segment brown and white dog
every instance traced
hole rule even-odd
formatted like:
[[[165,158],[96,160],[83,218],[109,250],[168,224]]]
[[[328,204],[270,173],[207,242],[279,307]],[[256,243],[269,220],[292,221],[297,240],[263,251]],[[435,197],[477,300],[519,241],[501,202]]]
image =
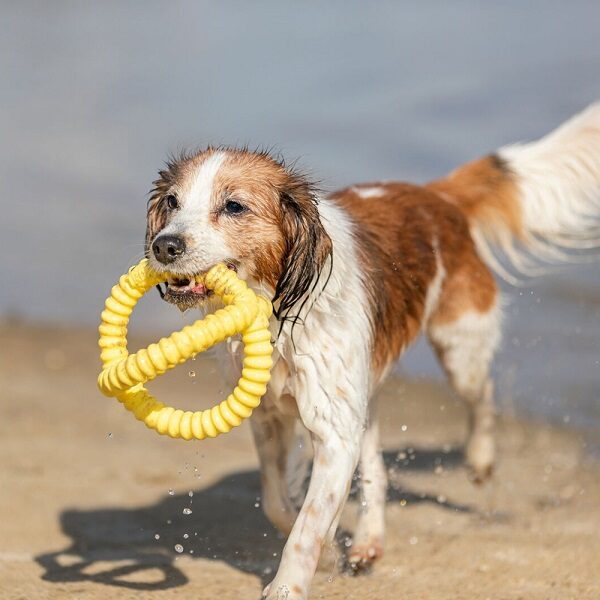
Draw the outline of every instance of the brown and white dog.
[[[306,599],[324,541],[332,539],[358,463],[362,478],[362,500],[358,523],[348,560],[358,568],[382,555],[386,474],[379,448],[378,429],[371,398],[392,365],[422,331],[428,336],[455,390],[471,409],[470,431],[465,457],[475,479],[488,478],[494,463],[494,412],[489,367],[500,340],[501,313],[498,289],[488,265],[510,278],[490,248],[499,249],[518,272],[531,273],[539,262],[565,259],[564,251],[600,245],[600,104],[595,104],[540,141],[506,147],[425,186],[388,182],[355,185],[324,197],[306,179],[266,153],[215,147],[172,161],[161,173],[149,202],[146,247],[153,268],[176,275],[169,282],[165,298],[183,308],[204,306],[207,293],[194,279],[218,262],[227,262],[258,291],[272,298],[276,311],[271,325],[276,348],[272,381],[260,407],[253,413],[252,424],[262,470],[264,511],[273,523],[289,536],[276,577],[264,592],[264,598]],[[313,467],[309,487],[299,512],[291,499],[288,474],[298,419],[310,434],[313,450]],[[239,342],[231,341],[227,346],[232,381],[239,373]]]

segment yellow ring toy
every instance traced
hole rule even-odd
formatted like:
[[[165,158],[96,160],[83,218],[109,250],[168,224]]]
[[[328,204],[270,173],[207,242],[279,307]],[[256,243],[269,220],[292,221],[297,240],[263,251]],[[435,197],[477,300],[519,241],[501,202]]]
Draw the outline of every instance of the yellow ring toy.
[[[112,289],[101,316],[99,343],[103,368],[98,378],[98,385],[104,395],[115,397],[140,420],[159,433],[186,440],[213,437],[228,432],[248,417],[259,404],[270,378],[272,348],[268,320],[272,313],[272,305],[267,299],[256,295],[236,273],[221,263],[207,272],[203,280],[205,287],[221,298],[225,307],[129,356],[127,348],[127,328],[130,316],[137,302],[146,292],[167,279],[167,275],[154,271],[145,259],[126,273]],[[169,407],[155,399],[143,385],[177,365],[238,333],[242,335],[244,354],[242,375],[232,393],[224,401],[208,410],[192,412]]]

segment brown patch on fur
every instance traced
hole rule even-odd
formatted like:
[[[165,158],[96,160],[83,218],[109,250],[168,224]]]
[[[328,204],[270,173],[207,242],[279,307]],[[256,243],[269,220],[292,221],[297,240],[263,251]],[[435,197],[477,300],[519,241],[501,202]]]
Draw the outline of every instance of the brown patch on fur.
[[[276,285],[274,301],[280,301],[274,312],[279,319],[286,318],[292,309],[308,292],[313,290],[319,276],[325,267],[326,261],[332,256],[333,245],[321,222],[315,197],[310,189],[300,181],[290,181],[280,196],[284,207],[281,229],[285,242],[282,270]]]
[[[282,231],[283,213],[280,200],[280,191],[285,187],[288,177],[284,169],[274,161],[263,155],[227,149],[227,157],[212,182],[217,198],[211,217],[213,226],[223,232],[228,245],[233,251],[236,258],[249,265],[250,275],[259,281],[263,281],[274,289],[282,269],[283,256],[285,252],[285,240]],[[231,199],[237,201],[250,210],[240,216],[229,216],[220,210],[226,201]]]
[[[436,228],[432,213],[434,206],[440,202],[430,193],[420,188],[406,184],[394,183],[390,184],[375,184],[385,189],[385,195],[369,199],[360,197],[350,188],[336,193],[332,197],[336,202],[346,209],[357,224],[356,235],[358,241],[360,258],[365,274],[365,285],[370,298],[373,335],[372,361],[375,372],[380,375],[385,369],[416,336],[420,330],[427,290],[436,270],[434,243]]]
[[[240,255],[255,262],[253,277],[268,284],[275,289],[275,298],[279,300],[279,312],[284,313],[290,308],[305,294],[324,265],[332,250],[331,240],[325,231],[319,217],[315,192],[307,179],[266,154],[229,151],[229,156],[215,179],[214,185],[225,195],[241,199],[251,210],[251,214],[240,220],[240,231],[234,227],[227,231],[227,239]]]
[[[292,590],[293,592],[297,594],[301,594],[303,591],[301,587],[297,585],[293,585]]]
[[[215,213],[214,224],[223,229],[229,246],[234,249],[236,258],[253,265],[251,275],[259,281],[265,282],[275,290],[276,312],[278,317],[285,318],[288,312],[309,291],[332,251],[332,243],[320,220],[315,193],[309,181],[304,177],[288,169],[281,163],[264,154],[239,151],[228,151],[228,157],[215,177],[213,186],[224,199],[231,198],[238,200],[251,210],[241,218],[231,219]]]
[[[496,301],[497,295],[497,285],[490,271],[477,254],[463,253],[462,257],[463,261],[445,280],[441,290],[437,308],[430,319],[432,324],[441,325],[453,322],[469,311],[484,313],[490,309]]]
[[[472,306],[481,311],[487,310],[496,297],[496,287],[491,273],[478,256],[469,229],[469,225],[463,212],[432,189],[401,183],[373,184],[385,190],[385,194],[372,198],[362,198],[351,188],[335,193],[332,198],[347,210],[357,224],[356,233],[365,275],[365,286],[370,295],[373,336],[372,361],[376,378],[380,377],[406,346],[416,338],[422,329],[427,292],[437,272],[436,257],[437,253],[447,275],[440,295],[448,299],[444,310],[437,318],[453,319]]]
[[[490,155],[463,165],[444,178],[429,183],[426,187],[441,194],[445,200],[458,206],[470,222],[482,229],[490,239],[494,239],[494,230],[506,228],[517,238],[522,238],[524,232],[521,209],[518,200],[518,190],[507,166],[497,155]]]

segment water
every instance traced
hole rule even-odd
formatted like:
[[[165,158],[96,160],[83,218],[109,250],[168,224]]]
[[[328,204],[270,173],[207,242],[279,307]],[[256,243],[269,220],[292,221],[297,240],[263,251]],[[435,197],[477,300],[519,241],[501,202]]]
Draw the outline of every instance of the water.
[[[105,295],[120,273],[142,256],[146,192],[168,152],[211,142],[276,147],[308,169],[326,190],[358,180],[394,178],[424,181],[506,143],[538,136],[600,96],[600,6],[597,1],[506,3],[446,2],[217,2],[72,3],[4,3],[0,11],[0,81],[0,164],[1,194],[0,313],[57,322],[94,324]],[[504,348],[496,366],[503,408],[521,410],[571,424],[600,424],[599,340],[600,272],[597,266],[544,279],[532,295],[511,290]],[[133,323],[165,332],[181,325],[184,318],[155,298],[143,300]],[[412,373],[438,373],[429,353],[421,346],[408,357],[407,366]]]

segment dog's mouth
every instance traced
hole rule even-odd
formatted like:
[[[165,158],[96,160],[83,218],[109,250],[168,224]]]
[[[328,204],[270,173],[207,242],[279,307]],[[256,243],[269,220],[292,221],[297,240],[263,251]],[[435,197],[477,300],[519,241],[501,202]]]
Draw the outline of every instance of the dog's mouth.
[[[170,276],[166,283],[167,288],[165,293],[178,297],[194,297],[201,300],[209,296],[212,292],[206,288],[200,276],[180,277]]]
[[[163,291],[159,285],[159,290],[163,298],[168,302],[176,305],[183,310],[197,306],[213,295],[212,290],[207,289],[203,282],[203,274],[196,275],[170,275],[165,283],[166,289]],[[226,265],[231,269],[237,272],[237,266],[230,262]]]

